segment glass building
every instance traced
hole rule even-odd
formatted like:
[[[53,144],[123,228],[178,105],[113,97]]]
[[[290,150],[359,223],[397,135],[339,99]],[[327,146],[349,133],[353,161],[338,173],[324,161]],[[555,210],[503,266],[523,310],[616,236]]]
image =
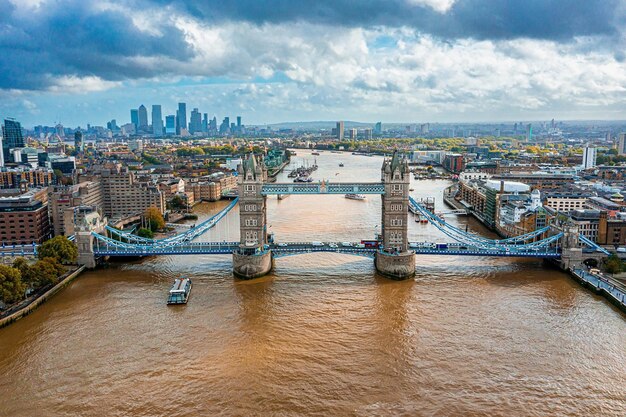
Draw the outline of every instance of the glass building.
[[[0,161],[0,165],[3,165],[8,162],[12,162],[13,158],[9,149],[18,148],[23,148],[25,145],[20,123],[13,119],[8,118],[4,120],[4,124],[2,128],[2,157]]]

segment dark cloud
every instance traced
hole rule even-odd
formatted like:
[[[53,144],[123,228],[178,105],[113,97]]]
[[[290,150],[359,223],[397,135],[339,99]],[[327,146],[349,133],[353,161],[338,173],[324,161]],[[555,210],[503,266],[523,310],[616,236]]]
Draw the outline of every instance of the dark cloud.
[[[447,12],[441,14],[429,7],[411,4],[409,0],[283,0],[117,0],[118,4],[138,10],[164,11],[165,16],[182,13],[193,16],[211,26],[226,22],[247,22],[256,25],[301,22],[340,27],[409,27],[444,40],[471,38],[496,40],[520,38],[548,39],[566,42],[576,36],[613,36],[620,31],[615,27],[619,0],[457,0]],[[60,0],[45,2],[26,17],[7,0],[0,1],[0,89],[44,89],[50,86],[54,77],[68,75],[81,77],[96,76],[112,81],[152,77],[173,71],[171,65],[166,69],[136,58],[167,58],[184,62],[195,56],[181,30],[166,18],[156,24],[162,34],[158,36],[140,30],[132,24],[131,17],[116,9],[100,10],[93,8],[98,0]],[[616,57],[623,57],[623,52],[616,51]]]
[[[0,0],[0,11],[6,10],[11,18],[0,22],[0,89],[41,89],[50,85],[52,77],[68,75],[77,76],[98,76],[107,80],[119,80],[153,76],[159,73],[159,69],[129,60],[134,57],[167,57],[180,60],[190,59],[193,55],[180,30],[170,25],[165,24],[158,26],[163,35],[156,36],[140,30],[132,24],[130,17],[116,11],[109,10],[96,12],[88,6],[88,2],[72,1],[63,3],[66,7],[43,8],[34,12],[32,18],[16,15],[17,11],[5,0]]]
[[[447,12],[440,13],[427,6],[416,5],[409,0],[363,0],[356,2],[352,0],[270,0],[266,1],[252,0],[225,1],[221,0],[151,0],[162,5],[170,5],[200,18],[216,22],[224,20],[253,22],[258,24],[302,21],[320,24],[352,26],[406,26],[444,38],[509,39],[524,37],[542,39],[562,40],[584,35],[615,34],[614,18],[620,0],[457,0]]]

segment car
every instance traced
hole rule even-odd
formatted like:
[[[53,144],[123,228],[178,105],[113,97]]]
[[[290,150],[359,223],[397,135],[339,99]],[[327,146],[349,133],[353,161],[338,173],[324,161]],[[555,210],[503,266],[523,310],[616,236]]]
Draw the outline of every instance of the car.
[[[324,243],[322,242],[315,241],[310,243],[312,244],[310,245],[317,247],[324,246]]]
[[[287,243],[278,243],[277,246],[280,247],[284,247],[288,246]]]
[[[626,247],[618,247],[616,251],[619,253],[626,253]]]
[[[331,248],[338,248],[338,245],[334,243],[330,243],[328,246]]]
[[[343,242],[342,241],[341,246],[346,247],[351,247],[354,245],[350,242]]]
[[[365,244],[361,243],[357,244],[354,246],[357,248],[365,248]]]
[[[409,242],[409,247],[412,248],[418,248],[419,246],[420,245],[416,242],[411,242],[410,244]]]

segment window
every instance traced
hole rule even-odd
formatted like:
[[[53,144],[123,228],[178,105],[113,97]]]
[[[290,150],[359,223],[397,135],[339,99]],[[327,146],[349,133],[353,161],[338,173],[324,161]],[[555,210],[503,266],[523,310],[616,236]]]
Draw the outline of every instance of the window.
[[[402,191],[403,189],[403,185],[401,184],[393,184],[393,191]]]
[[[395,219],[391,219],[391,226],[402,226],[402,219],[398,218],[393,218]]]
[[[257,226],[257,219],[246,219],[245,221],[245,225],[248,226]]]
[[[252,204],[249,204],[244,206],[244,211],[251,212],[255,212],[257,210],[256,205]]]
[[[256,191],[256,187],[255,185],[251,185],[247,184],[246,186],[245,184],[245,191],[248,192],[252,192]]]
[[[403,207],[402,204],[391,204],[390,207],[390,211],[402,211]]]

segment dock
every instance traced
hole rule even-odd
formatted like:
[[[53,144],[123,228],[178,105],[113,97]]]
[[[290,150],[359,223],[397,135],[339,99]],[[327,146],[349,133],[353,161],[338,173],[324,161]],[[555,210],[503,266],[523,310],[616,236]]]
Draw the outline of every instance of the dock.
[[[626,313],[626,286],[618,281],[602,275],[597,274],[593,274],[580,267],[571,269],[570,272],[574,279],[584,286],[603,296],[619,308],[622,312]]]

